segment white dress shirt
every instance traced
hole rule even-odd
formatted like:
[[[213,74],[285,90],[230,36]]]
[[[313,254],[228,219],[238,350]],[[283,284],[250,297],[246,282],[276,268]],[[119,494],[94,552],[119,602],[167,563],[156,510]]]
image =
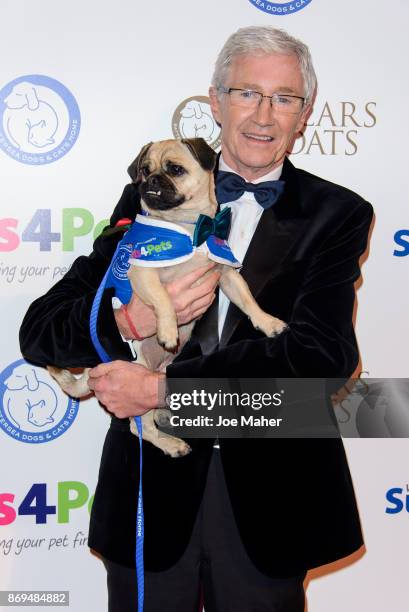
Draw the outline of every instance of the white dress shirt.
[[[220,205],[221,210],[228,205],[231,208],[232,214],[231,226],[228,241],[229,245],[237,260],[242,263],[263,211],[263,207],[256,202],[253,192],[245,192],[238,200]],[[218,326],[219,339],[220,339],[230,301],[220,288],[219,293]],[[276,168],[265,175],[250,182],[255,184],[266,181],[278,180],[281,176],[283,164]],[[225,162],[221,154],[219,161],[219,170],[235,173]]]

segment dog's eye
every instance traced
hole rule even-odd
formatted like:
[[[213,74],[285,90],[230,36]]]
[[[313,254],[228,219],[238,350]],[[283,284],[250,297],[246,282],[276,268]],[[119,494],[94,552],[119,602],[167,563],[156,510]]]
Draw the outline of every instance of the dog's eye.
[[[173,176],[179,176],[183,175],[186,171],[182,166],[174,164],[169,164],[168,167],[168,172]]]
[[[145,178],[150,174],[149,166],[143,166],[141,170],[142,174]]]

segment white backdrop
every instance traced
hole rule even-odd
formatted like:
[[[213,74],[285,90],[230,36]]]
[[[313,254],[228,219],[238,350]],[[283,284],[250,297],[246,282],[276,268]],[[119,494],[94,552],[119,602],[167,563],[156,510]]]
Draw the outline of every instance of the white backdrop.
[[[409,18],[409,6],[404,0],[284,1],[247,0],[158,2],[96,1],[63,3],[18,1],[2,2],[2,34],[0,38],[0,170],[1,174],[0,273],[2,340],[0,351],[0,454],[0,589],[70,590],[72,612],[106,610],[105,570],[87,549],[88,509],[94,491],[102,444],[109,420],[94,400],[82,403],[77,413],[39,368],[30,373],[40,394],[49,393],[47,413],[36,410],[24,416],[18,405],[33,388],[17,389],[13,382],[19,363],[18,329],[28,304],[58,279],[78,254],[90,252],[95,226],[110,214],[128,180],[126,168],[145,142],[180,134],[205,136],[217,147],[218,130],[208,115],[206,97],[216,55],[229,34],[241,26],[269,24],[284,28],[310,45],[320,85],[316,105],[303,140],[297,141],[292,161],[298,166],[357,191],[374,205],[377,218],[358,296],[356,329],[362,357],[360,368],[373,377],[407,377],[408,290],[405,281],[409,255],[408,188],[404,180],[408,130],[406,108],[409,91],[404,63]],[[346,440],[346,445],[361,512],[368,553],[360,560],[336,571],[312,573],[307,592],[311,612],[369,609],[373,612],[406,610],[408,511],[405,507],[409,442],[402,440]],[[24,105],[15,101],[28,82],[33,84],[37,98]],[[385,498],[391,488],[403,489],[394,495],[403,501],[402,511],[386,514],[386,508],[401,508]],[[400,246],[393,238],[401,230]]]

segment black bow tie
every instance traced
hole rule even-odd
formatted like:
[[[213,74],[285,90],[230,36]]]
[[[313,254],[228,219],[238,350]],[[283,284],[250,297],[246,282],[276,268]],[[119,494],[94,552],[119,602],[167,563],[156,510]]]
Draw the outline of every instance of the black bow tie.
[[[232,172],[219,171],[216,178],[216,196],[219,204],[236,201],[242,196],[244,192],[252,192],[258,204],[265,209],[269,208],[274,205],[281,195],[284,189],[285,182],[280,180],[262,182],[255,184],[247,182],[240,176]]]

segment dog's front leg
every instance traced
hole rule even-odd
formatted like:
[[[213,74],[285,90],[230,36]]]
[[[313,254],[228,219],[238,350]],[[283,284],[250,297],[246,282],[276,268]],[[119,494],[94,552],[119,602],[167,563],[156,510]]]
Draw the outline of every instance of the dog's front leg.
[[[279,319],[268,314],[261,309],[252,295],[247,283],[244,279],[235,269],[225,266],[222,270],[222,275],[219,282],[221,289],[229,299],[249,317],[254,327],[261,330],[266,335],[270,337],[280,334],[287,326],[286,323]]]
[[[178,343],[178,331],[176,314],[169,296],[165,288],[161,283],[158,270],[154,268],[144,268],[131,265],[128,274],[132,289],[145,304],[153,307],[157,321],[157,333],[158,343],[164,348],[169,351],[176,350]]]
[[[69,370],[57,368],[53,366],[46,366],[49,373],[58,383],[65,393],[75,398],[82,398],[92,393],[88,385],[89,374],[90,368],[86,368],[80,377],[76,378]]]

